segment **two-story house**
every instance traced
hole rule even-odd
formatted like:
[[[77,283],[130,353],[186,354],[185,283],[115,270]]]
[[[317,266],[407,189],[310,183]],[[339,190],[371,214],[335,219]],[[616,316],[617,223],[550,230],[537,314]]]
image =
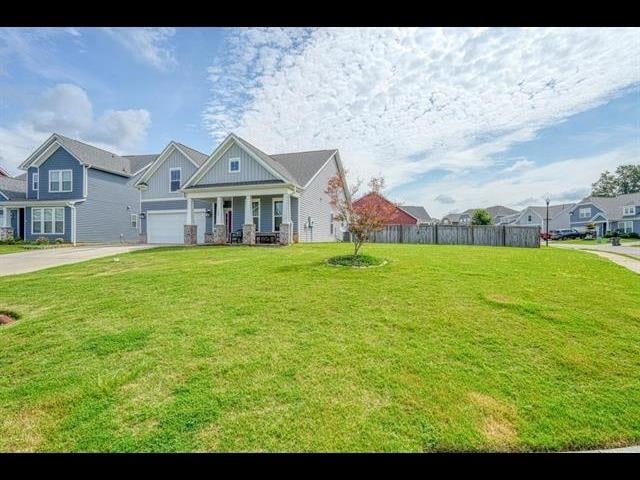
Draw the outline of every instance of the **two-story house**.
[[[221,244],[235,241],[248,244],[334,241],[342,236],[328,196],[325,192],[328,180],[335,175],[345,175],[338,150],[322,150],[268,155],[237,135],[231,133],[209,156],[174,142],[170,143],[135,184],[141,190],[141,234],[147,243],[212,243]]]
[[[58,134],[53,134],[18,167],[27,173],[23,179],[2,179],[0,186],[0,209],[2,216],[0,226],[3,238],[12,237],[33,240],[44,237],[52,241],[59,239],[68,242],[137,242],[139,238],[139,193],[133,186],[137,174],[155,160],[156,156],[121,156]]]
[[[560,204],[556,205],[549,205],[548,212],[549,224],[547,227],[547,206],[529,206],[525,208],[515,217],[504,217],[503,223],[509,220],[508,224],[516,226],[541,226],[541,233],[553,230],[567,229],[570,228],[570,213],[575,204]]]
[[[444,216],[441,221],[441,224],[446,225],[456,225],[463,226],[471,224],[471,215],[468,213],[462,212],[464,213],[451,213]]]
[[[640,233],[640,192],[610,197],[602,197],[590,196],[585,198],[575,205],[570,217],[571,227],[583,232],[589,223],[593,223],[596,227],[597,234],[601,236],[608,231],[617,231],[621,233]]]

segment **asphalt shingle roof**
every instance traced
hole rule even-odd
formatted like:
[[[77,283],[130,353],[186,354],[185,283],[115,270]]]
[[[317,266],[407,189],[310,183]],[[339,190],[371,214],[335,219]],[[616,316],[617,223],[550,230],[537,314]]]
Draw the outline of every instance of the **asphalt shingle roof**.
[[[593,203],[603,209],[608,220],[614,221],[623,219],[623,206],[635,205],[637,211],[640,204],[640,192],[637,193],[625,194],[614,197],[601,197],[591,196],[587,197],[580,202],[580,204],[587,203]]]
[[[26,180],[9,177],[1,176],[0,179],[0,192],[7,196],[9,200],[22,200],[26,199]]]
[[[128,159],[130,163],[130,169],[132,174],[138,172],[143,168],[156,160],[159,154],[147,154],[143,155],[127,155],[122,158]]]
[[[57,134],[56,134],[61,144],[81,161],[86,164],[95,168],[122,175],[129,176],[136,172],[131,171],[131,164],[130,160],[126,158],[100,148]]]
[[[400,208],[419,220],[422,221],[430,221],[431,218],[424,207],[420,206],[398,206]]]
[[[185,151],[198,165],[202,165],[206,160],[210,156],[206,154],[178,142],[174,142],[178,145],[185,150]]]

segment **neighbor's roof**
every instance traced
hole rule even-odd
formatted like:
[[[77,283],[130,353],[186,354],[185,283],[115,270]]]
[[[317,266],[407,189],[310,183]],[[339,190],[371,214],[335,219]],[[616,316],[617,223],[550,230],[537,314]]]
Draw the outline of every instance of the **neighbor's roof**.
[[[518,213],[519,212],[513,209],[500,205],[493,206],[484,208],[491,216],[494,219]],[[466,209],[463,213],[471,216],[478,209]]]
[[[467,212],[469,211],[464,211],[466,212],[458,213],[452,213],[445,215],[442,219],[442,220],[447,219],[451,221],[459,221],[462,216],[468,216],[472,215]]]
[[[415,218],[420,221],[431,221],[431,218],[424,207],[420,206],[402,206],[402,205],[398,207],[403,210]]]
[[[637,193],[625,194],[614,197],[603,197],[589,196],[579,202],[579,204],[592,203],[604,210],[606,216],[610,221],[623,219],[623,206],[633,205],[640,206],[640,192]]]
[[[128,159],[130,163],[130,169],[133,174],[139,171],[145,167],[149,165],[156,160],[159,154],[146,154],[142,155],[127,155],[122,157]]]
[[[26,199],[26,180],[14,178],[6,176],[0,176],[0,192],[10,200],[21,200]],[[0,203],[5,197],[0,196]]]
[[[569,204],[549,205],[549,218],[552,219],[557,215],[565,210],[574,206],[576,204],[570,203]],[[528,208],[536,212],[541,218],[546,219],[546,212],[547,206],[531,206],[526,208]]]
[[[25,180],[27,176],[27,174],[26,173],[22,173],[14,177],[15,178],[21,180]]]

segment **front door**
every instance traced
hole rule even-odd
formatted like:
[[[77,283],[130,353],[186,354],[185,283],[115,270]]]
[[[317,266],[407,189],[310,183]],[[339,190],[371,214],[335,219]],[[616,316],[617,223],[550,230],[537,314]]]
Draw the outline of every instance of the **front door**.
[[[225,216],[225,224],[227,236],[227,243],[231,243],[231,235],[233,228],[233,222],[232,209],[230,208],[225,208],[224,212]]]

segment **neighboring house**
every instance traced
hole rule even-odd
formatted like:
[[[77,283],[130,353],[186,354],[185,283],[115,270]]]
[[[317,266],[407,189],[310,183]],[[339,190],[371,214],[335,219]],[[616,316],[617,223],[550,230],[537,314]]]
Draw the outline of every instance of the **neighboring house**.
[[[0,178],[3,177],[9,177],[9,176],[8,172],[1,167],[0,168]]]
[[[575,204],[563,204],[559,205],[549,205],[549,228],[547,228],[546,222],[547,210],[547,206],[530,206],[525,208],[517,215],[513,221],[509,222],[510,225],[521,226],[539,226],[542,232],[553,230],[566,229],[571,228],[570,221],[570,211]]]
[[[500,225],[508,225],[514,223],[518,218],[521,212],[516,212],[516,213],[508,215],[502,216],[499,220],[495,222],[495,224]]]
[[[364,204],[375,206],[384,204],[391,205],[394,209],[386,225],[406,225],[429,224],[433,221],[424,208],[420,206],[406,206],[398,205],[392,202],[379,193],[369,192],[353,202],[354,206]]]
[[[208,156],[175,142],[170,143],[136,182],[141,198],[141,234],[147,243],[227,243],[241,232],[243,243],[254,244],[258,235],[262,238],[272,238],[280,243],[334,241],[342,236],[328,195],[324,191],[330,178],[337,174],[345,176],[338,149],[268,155],[235,134],[231,134]]]
[[[447,225],[458,225],[462,226],[471,224],[471,215],[467,212],[460,213],[451,213],[443,217],[440,224]]]
[[[4,186],[0,186],[0,209],[3,215],[2,226],[3,237],[11,236],[28,240],[44,237],[52,241],[60,238],[67,242],[137,242],[139,238],[139,216],[140,195],[133,185],[137,174],[146,168],[156,156],[122,156],[58,134],[53,134],[18,167],[27,172],[24,179],[2,179]]]
[[[511,215],[518,214],[519,212],[510,208],[499,205],[484,208],[490,215],[492,219],[492,224],[502,224],[505,217],[510,217]],[[462,218],[459,221],[460,224],[471,224],[474,214],[477,209],[469,209],[461,213]]]
[[[570,227],[584,232],[588,224],[593,223],[596,227],[597,234],[601,236],[608,231],[618,231],[622,233],[640,233],[640,192],[612,197],[600,197],[590,196],[585,198],[576,204],[570,215]]]

